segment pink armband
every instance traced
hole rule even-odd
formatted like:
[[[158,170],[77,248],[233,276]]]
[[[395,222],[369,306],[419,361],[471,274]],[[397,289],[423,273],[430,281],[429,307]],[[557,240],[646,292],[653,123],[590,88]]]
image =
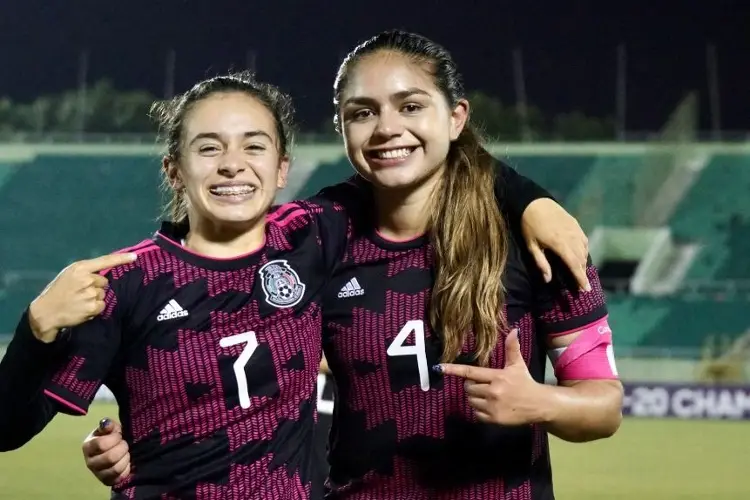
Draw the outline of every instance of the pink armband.
[[[583,328],[577,338],[566,348],[552,349],[548,352],[554,368],[554,372],[558,381],[571,380],[607,380],[618,379],[613,350],[612,339],[612,333],[607,321],[607,316]]]

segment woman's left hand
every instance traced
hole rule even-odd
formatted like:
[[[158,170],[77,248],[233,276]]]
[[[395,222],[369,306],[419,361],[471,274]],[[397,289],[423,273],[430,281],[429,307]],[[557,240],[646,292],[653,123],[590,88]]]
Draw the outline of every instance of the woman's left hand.
[[[522,229],[523,235],[529,249],[544,277],[546,282],[550,282],[552,278],[552,269],[544,253],[545,249],[550,250],[557,254],[570,269],[582,290],[587,291],[591,289],[586,273],[588,254],[588,239],[577,220],[572,216],[561,206],[552,199],[542,198],[534,201],[526,208],[522,216]]]
[[[517,330],[513,330],[505,340],[505,366],[501,369],[496,369],[454,364],[440,364],[441,372],[447,376],[456,376],[465,379],[465,387],[469,403],[474,410],[478,420],[484,422],[510,426],[524,425],[544,422],[544,407],[545,386],[536,382],[530,374],[521,352]]]

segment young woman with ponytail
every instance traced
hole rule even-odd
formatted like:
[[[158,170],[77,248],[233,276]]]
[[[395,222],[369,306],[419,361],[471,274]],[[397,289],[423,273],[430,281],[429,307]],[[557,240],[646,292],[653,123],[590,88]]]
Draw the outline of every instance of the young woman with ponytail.
[[[349,187],[333,187],[323,195],[343,202],[357,229],[323,299],[325,353],[336,382],[338,398],[330,440],[328,498],[335,499],[472,499],[545,500],[554,498],[547,440],[548,432],[568,441],[587,441],[612,436],[621,420],[622,389],[614,367],[604,294],[593,265],[585,269],[590,291],[583,292],[559,260],[552,259],[554,280],[543,278],[517,224],[504,219],[502,206],[512,195],[496,170],[503,169],[484,147],[470,119],[470,109],[456,65],[445,48],[421,36],[396,30],[379,34],[355,48],[342,63],[335,82],[336,123],[345,141],[347,153],[360,178]],[[551,358],[559,386],[545,385],[545,357]],[[341,298],[335,293],[353,284],[362,294]],[[352,188],[362,192],[355,207],[350,200]]]

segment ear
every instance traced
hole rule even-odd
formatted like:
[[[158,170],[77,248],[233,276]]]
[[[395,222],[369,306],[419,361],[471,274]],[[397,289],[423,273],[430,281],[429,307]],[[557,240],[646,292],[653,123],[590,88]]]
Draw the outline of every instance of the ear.
[[[280,161],[279,168],[277,174],[277,188],[281,189],[285,188],[287,184],[287,179],[290,166],[290,158],[287,156],[283,156]]]
[[[453,141],[458,138],[468,121],[470,108],[468,100],[464,99],[460,99],[452,111],[451,116],[451,121],[450,140]]]
[[[177,164],[172,158],[168,156],[164,156],[162,160],[162,167],[164,171],[165,175],[169,182],[172,188],[176,191],[183,189],[184,185],[180,176],[179,169]]]

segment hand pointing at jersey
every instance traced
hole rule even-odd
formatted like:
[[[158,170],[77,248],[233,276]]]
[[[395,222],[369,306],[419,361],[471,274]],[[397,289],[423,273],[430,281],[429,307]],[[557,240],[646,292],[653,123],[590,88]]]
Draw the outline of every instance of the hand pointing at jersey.
[[[531,376],[522,355],[517,330],[513,330],[507,337],[505,343],[505,366],[501,369],[496,369],[454,364],[444,364],[438,365],[445,376],[455,376],[465,379],[466,392],[469,403],[475,411],[478,421],[510,426],[544,422],[544,400],[546,392],[546,386],[535,381]]]
[[[29,321],[33,334],[41,341],[47,343],[53,342],[61,329],[78,325],[101,313],[105,306],[104,300],[108,280],[98,272],[130,263],[138,259],[135,253],[118,253],[73,263],[62,271],[29,306]]]

